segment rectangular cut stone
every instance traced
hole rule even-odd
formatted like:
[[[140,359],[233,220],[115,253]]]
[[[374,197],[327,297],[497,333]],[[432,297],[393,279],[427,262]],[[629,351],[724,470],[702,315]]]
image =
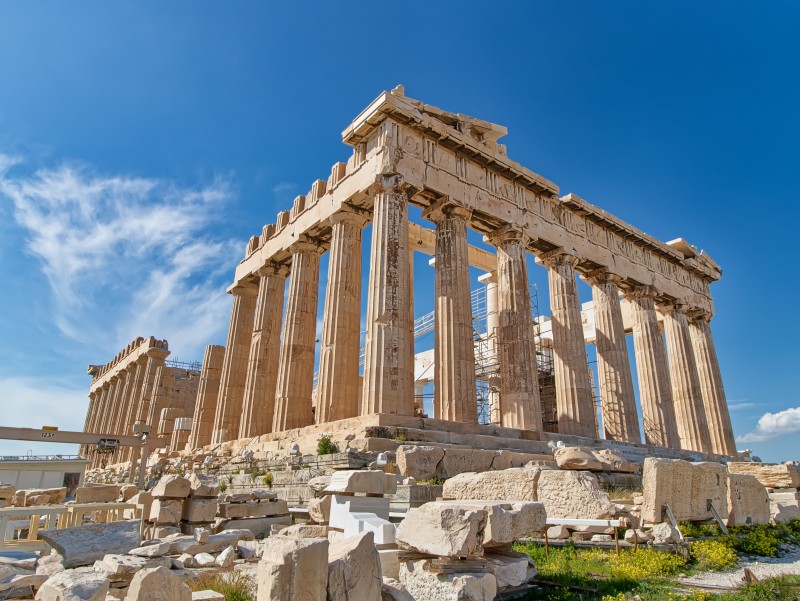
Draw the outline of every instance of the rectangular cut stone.
[[[287,526],[291,525],[292,516],[287,514],[281,516],[257,518],[233,519],[224,521],[220,523],[220,527],[228,529],[242,529],[250,531],[256,537],[262,538],[270,534],[273,526]]]
[[[546,516],[544,504],[536,502],[515,502],[468,500],[442,502],[458,507],[484,510],[487,514],[487,521],[484,533],[482,545],[486,547],[504,546],[512,543],[518,539],[540,531],[546,527]]]
[[[648,457],[644,460],[642,521],[654,523],[663,522],[662,508],[667,503],[678,521],[697,521],[713,519],[713,515],[708,509],[708,500],[712,502],[720,516],[727,516],[729,512],[728,503],[728,483],[727,472],[722,464],[710,462],[693,463],[688,461]]]
[[[96,485],[80,487],[76,489],[75,498],[75,503],[103,503],[116,501],[120,495],[120,485],[113,485],[102,484]]]
[[[548,517],[590,519],[602,519],[614,517],[616,511],[606,492],[601,489],[596,476],[587,472],[554,470],[542,470],[537,481],[537,500],[543,504]]]
[[[396,477],[379,470],[341,470],[333,473],[330,482],[324,491],[328,493],[355,493],[387,495],[396,493]]]
[[[442,494],[444,499],[473,499],[515,501],[537,501],[537,484],[542,469],[511,468],[506,470],[478,473],[463,473],[445,481]]]
[[[258,566],[258,584],[257,601],[325,601],[327,592],[327,577],[328,567],[328,556],[329,542],[325,539],[296,539],[278,536],[269,537],[265,542],[262,557]]]
[[[189,480],[179,475],[168,475],[161,478],[154,488],[152,489],[151,493],[154,498],[184,498],[190,495],[191,489],[191,484]]]
[[[451,503],[443,502],[432,502],[415,509],[410,509],[397,527],[396,540],[400,547],[434,555],[454,557],[474,557],[483,555],[482,543],[484,530],[487,523],[487,513],[484,509],[463,508]]]
[[[213,475],[191,473],[189,477],[190,487],[190,493],[192,497],[215,498],[219,495],[219,481],[217,477]]]
[[[231,504],[219,504],[219,517],[238,519],[252,517],[269,517],[288,514],[288,507],[286,501],[281,500],[269,502],[254,502]]]
[[[38,536],[56,550],[64,559],[64,567],[69,568],[91,564],[109,553],[126,554],[129,550],[140,546],[140,520],[131,520],[87,525],[57,530],[40,531]]]
[[[729,508],[728,521],[728,526],[737,526],[768,523],[770,519],[770,499],[766,489],[754,476],[743,474],[728,474],[728,504]]]
[[[327,596],[328,601],[381,601],[382,597],[381,593],[382,577],[380,560],[374,541],[373,532],[365,532],[329,545],[328,585]]]
[[[790,488],[800,488],[800,469],[797,463],[793,462],[789,462],[782,464],[772,464],[753,462],[731,462],[727,464],[729,473],[749,474],[754,476],[766,487],[771,489]]]
[[[149,515],[149,521],[158,524],[176,524],[181,521],[182,509],[182,501],[177,499],[171,499],[155,498],[152,503]]]
[[[189,497],[183,504],[181,519],[187,522],[213,522],[217,514],[218,506],[216,498],[195,498]]]

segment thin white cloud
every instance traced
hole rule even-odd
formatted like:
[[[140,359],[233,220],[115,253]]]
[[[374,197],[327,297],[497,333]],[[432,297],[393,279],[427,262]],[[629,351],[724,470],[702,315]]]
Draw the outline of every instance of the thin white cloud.
[[[26,251],[37,259],[53,293],[54,323],[61,332],[75,340],[104,347],[113,354],[135,336],[168,338],[171,348],[182,356],[202,356],[202,345],[227,328],[228,302],[225,288],[245,244],[241,241],[220,239],[212,229],[231,197],[228,184],[222,180],[197,188],[182,187],[164,180],[134,176],[99,174],[88,166],[62,165],[16,176],[24,165],[20,159],[0,154],[0,196],[12,201],[15,220],[26,233]]]
[[[744,400],[740,401],[728,401],[728,408],[731,410],[737,410],[755,407],[755,403]]]
[[[800,407],[786,409],[776,413],[766,413],[759,418],[756,428],[752,431],[736,438],[737,442],[750,443],[767,441],[784,435],[800,433]]]
[[[292,191],[297,189],[297,184],[287,181],[279,182],[272,187],[272,191],[275,196],[282,199],[289,195]]]

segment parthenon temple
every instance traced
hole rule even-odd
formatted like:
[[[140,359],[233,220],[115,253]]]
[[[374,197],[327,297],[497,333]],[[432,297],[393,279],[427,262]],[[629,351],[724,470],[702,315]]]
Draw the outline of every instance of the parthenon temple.
[[[500,139],[508,132],[503,126],[436,108],[405,96],[400,87],[381,94],[342,132],[343,142],[353,148],[348,161],[335,163],[330,173],[250,239],[230,287],[233,303],[226,346],[207,346],[193,408],[175,409],[192,424],[184,443],[188,449],[266,435],[269,440],[298,436],[304,428],[381,415],[380,425],[407,425],[411,417],[426,428],[537,440],[553,435],[674,449],[731,457],[736,450],[710,323],[715,311],[709,285],[721,277],[721,269],[709,256],[681,238],[664,243],[571,193],[562,195],[557,185],[509,158]],[[154,431],[166,406],[150,393],[167,352],[165,341],[139,341],[134,359],[120,359],[121,368],[95,372],[87,432],[148,422]],[[414,252],[432,255],[434,311],[425,324],[414,317]],[[528,261],[548,273],[550,318],[533,314]],[[320,260],[329,252],[321,340],[316,340],[320,290]],[[433,353],[415,353],[415,331],[433,330]],[[362,265],[362,232],[371,223],[369,265]],[[581,305],[578,292],[579,277],[591,287],[592,302]],[[423,385],[433,389],[432,415],[428,416],[421,392]],[[409,207],[417,207],[428,226],[409,222]],[[471,272],[480,271],[480,303],[476,303]],[[587,344],[595,345],[596,383],[587,356]],[[483,245],[468,242],[469,230],[483,236]],[[480,331],[473,324],[479,310],[485,325]],[[366,295],[366,317],[361,316],[362,295]],[[368,271],[367,289],[362,291],[363,271]],[[627,336],[632,335],[633,358],[628,351]]]

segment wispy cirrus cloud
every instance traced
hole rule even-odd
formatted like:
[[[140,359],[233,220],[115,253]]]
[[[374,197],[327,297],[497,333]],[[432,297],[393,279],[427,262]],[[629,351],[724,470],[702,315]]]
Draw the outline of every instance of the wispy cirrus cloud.
[[[737,442],[748,443],[757,442],[761,442],[773,439],[789,434],[795,434],[800,433],[800,407],[796,407],[773,413],[767,412],[760,417],[754,430],[736,438]]]
[[[78,341],[102,342],[107,347],[121,346],[137,335],[168,338],[171,348],[183,354],[202,355],[201,345],[226,326],[228,303],[224,289],[245,242],[220,238],[213,227],[232,196],[229,184],[222,179],[197,187],[184,187],[162,179],[116,174],[101,174],[87,165],[66,164],[30,171],[20,158],[0,154],[0,196],[11,200],[15,222],[25,231],[27,252],[37,260],[52,292],[55,325],[62,333]]]

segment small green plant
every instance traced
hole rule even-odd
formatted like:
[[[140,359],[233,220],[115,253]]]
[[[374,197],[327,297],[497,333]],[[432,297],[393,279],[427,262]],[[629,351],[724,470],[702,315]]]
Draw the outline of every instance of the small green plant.
[[[718,536],[722,533],[716,524],[697,524],[690,522],[679,522],[679,528],[684,537],[694,538],[714,536]]]
[[[254,601],[256,597],[256,586],[252,578],[242,572],[236,571],[231,571],[227,572],[217,572],[210,574],[204,574],[187,581],[192,591],[212,590],[224,595],[226,601]]]
[[[392,440],[403,442],[407,440],[405,435],[401,434],[398,434],[394,436],[393,435]]]
[[[256,479],[264,474],[264,472],[260,470],[259,470],[257,466],[253,466],[253,467],[250,472],[250,476],[252,480],[256,480]]]
[[[334,454],[339,452],[338,446],[334,443],[329,435],[323,435],[318,439],[317,452],[318,456]]]
[[[699,565],[700,569],[717,570],[724,570],[735,566],[737,562],[738,557],[735,551],[723,542],[715,540],[704,540],[691,543],[691,556]]]
[[[227,490],[228,486],[226,482],[225,483],[224,481],[219,483],[219,489],[221,493],[223,493]]]
[[[272,472],[265,472],[267,473],[263,475],[262,480],[263,484],[269,488],[272,489],[273,485],[273,476]]]
[[[445,481],[445,479],[436,477],[431,477],[431,478],[420,480],[418,482],[419,484],[438,485],[443,485]]]

